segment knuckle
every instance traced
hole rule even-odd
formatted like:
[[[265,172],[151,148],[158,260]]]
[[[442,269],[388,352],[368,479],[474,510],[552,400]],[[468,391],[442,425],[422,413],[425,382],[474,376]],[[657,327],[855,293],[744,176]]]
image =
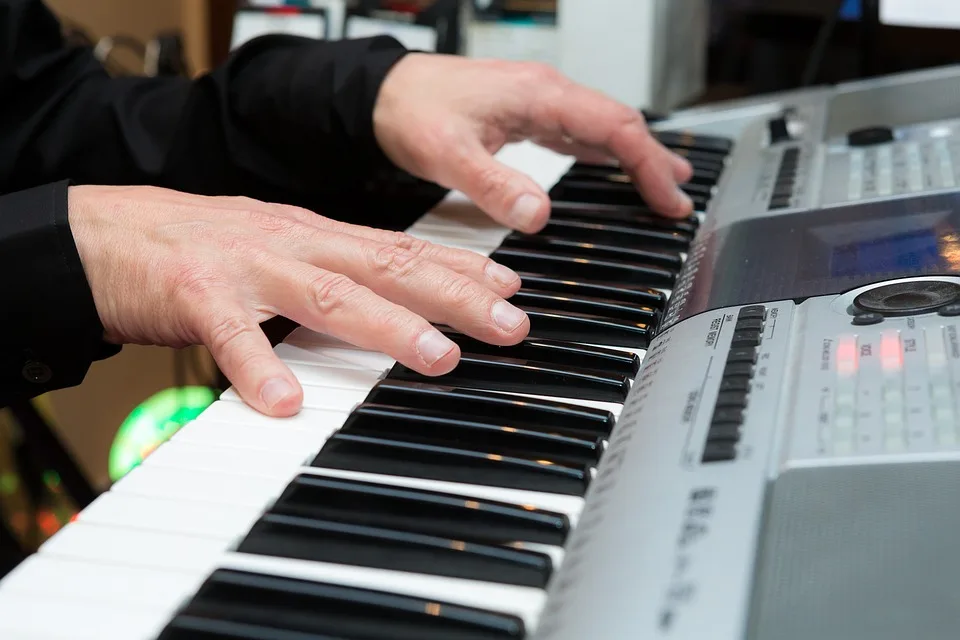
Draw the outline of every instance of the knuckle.
[[[249,209],[246,214],[247,219],[257,230],[272,234],[289,234],[298,223],[295,219],[283,215],[275,210],[267,211],[256,209]]]
[[[478,181],[480,185],[480,196],[484,202],[488,202],[498,199],[506,199],[511,195],[510,186],[510,177],[503,171],[496,167],[489,167],[479,171],[478,176]]]
[[[377,273],[397,277],[402,277],[418,267],[421,262],[419,255],[395,244],[381,246],[372,253],[372,267]]]
[[[548,64],[540,62],[531,61],[522,63],[520,69],[520,74],[522,81],[538,83],[548,83],[556,81],[559,76],[559,72],[555,68]]]
[[[415,237],[403,232],[394,232],[393,241],[394,246],[402,250],[419,256],[423,256],[429,252],[433,245],[427,241]]]
[[[223,287],[225,281],[218,268],[213,267],[208,263],[192,258],[183,258],[170,270],[170,286],[175,297],[192,303],[196,301],[208,299],[212,292]]]
[[[233,347],[251,332],[252,328],[249,323],[241,317],[233,316],[226,316],[210,322],[208,333],[209,346],[214,352],[222,353],[233,349]]]
[[[345,275],[333,273],[328,273],[319,276],[312,280],[308,286],[308,294],[320,316],[329,315],[341,309],[351,294],[355,292],[357,286]]]
[[[444,306],[461,312],[480,303],[485,296],[482,288],[468,278],[460,276],[445,279],[439,286],[439,293]]]

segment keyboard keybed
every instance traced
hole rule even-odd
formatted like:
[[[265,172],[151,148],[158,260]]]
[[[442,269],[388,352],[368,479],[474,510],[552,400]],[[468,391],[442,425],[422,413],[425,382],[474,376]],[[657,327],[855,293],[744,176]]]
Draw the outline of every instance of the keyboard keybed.
[[[448,329],[448,335],[460,345],[463,361],[450,375],[427,379],[384,356],[299,328],[275,349],[304,386],[304,410],[294,418],[270,419],[245,406],[233,389],[163,445],[0,584],[0,633],[11,640],[163,640],[247,638],[526,638],[536,629],[549,583],[563,563],[565,542],[576,525],[608,441],[731,147],[726,140],[669,134],[663,138],[694,161],[695,177],[685,188],[697,204],[698,214],[680,222],[655,217],[616,168],[568,164],[545,183],[555,203],[551,223],[534,237],[508,231],[476,211],[438,209],[423,217],[409,232],[417,237],[486,254],[520,272],[525,284],[513,302],[531,315],[531,336],[519,346],[494,348]]]

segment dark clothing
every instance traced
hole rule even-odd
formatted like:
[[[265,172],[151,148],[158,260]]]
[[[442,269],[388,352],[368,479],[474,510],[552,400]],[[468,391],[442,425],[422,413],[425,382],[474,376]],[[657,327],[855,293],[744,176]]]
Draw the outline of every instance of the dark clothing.
[[[59,23],[40,0],[0,0],[0,337],[0,405],[81,383],[91,363],[119,350],[102,342],[103,332],[67,221],[67,188],[69,184],[155,185],[203,195],[239,195],[307,207],[327,216],[373,226],[402,230],[446,193],[396,169],[377,146],[372,125],[373,109],[382,78],[407,51],[394,39],[383,37],[329,43],[281,35],[258,38],[236,51],[225,65],[201,78],[110,78],[88,48],[70,48],[62,40]]]

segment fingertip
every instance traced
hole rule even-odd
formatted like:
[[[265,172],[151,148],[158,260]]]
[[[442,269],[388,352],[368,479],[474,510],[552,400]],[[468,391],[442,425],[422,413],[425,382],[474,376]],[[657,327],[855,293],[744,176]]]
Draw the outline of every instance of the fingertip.
[[[431,327],[420,334],[416,342],[416,352],[420,362],[418,369],[426,375],[441,375],[450,371],[454,368],[459,360],[460,354],[459,347],[436,328]]]
[[[685,183],[691,179],[693,175],[693,168],[691,163],[686,159],[670,151],[671,162],[673,166],[673,174],[676,180],[681,183]]]
[[[302,406],[303,398],[302,388],[296,380],[291,380],[281,376],[268,378],[260,387],[259,398],[263,408],[263,412],[269,415],[277,417],[289,417],[298,413]]]
[[[513,295],[520,289],[521,283],[519,275],[511,269],[490,259],[485,269],[485,276],[501,295],[505,297]]]
[[[520,195],[514,202],[507,216],[506,224],[516,230],[526,233],[536,233],[540,231],[546,226],[550,213],[550,206],[549,199],[542,195],[527,192]]]

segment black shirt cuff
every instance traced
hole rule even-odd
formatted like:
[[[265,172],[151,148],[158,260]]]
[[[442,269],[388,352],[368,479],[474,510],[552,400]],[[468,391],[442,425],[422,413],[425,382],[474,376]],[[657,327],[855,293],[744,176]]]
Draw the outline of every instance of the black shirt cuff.
[[[69,225],[67,200],[69,182],[63,181],[0,196],[0,313],[3,329],[0,335],[0,397],[5,403],[80,384],[93,361],[114,355],[121,348],[103,342],[103,329]]]

